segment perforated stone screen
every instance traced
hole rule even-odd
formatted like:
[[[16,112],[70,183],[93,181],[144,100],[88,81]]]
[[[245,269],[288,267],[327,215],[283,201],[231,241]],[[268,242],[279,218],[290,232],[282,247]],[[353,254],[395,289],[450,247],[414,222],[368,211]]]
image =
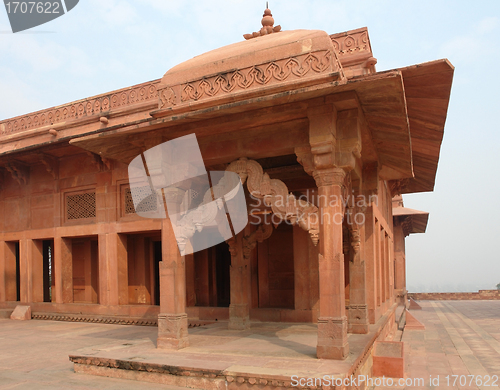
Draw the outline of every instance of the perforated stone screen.
[[[94,190],[93,192],[89,192],[71,195],[66,195],[66,219],[69,220],[87,219],[96,217],[96,194]]]
[[[137,193],[140,199],[143,195],[147,195],[141,203],[138,212],[149,212],[157,210],[157,199],[156,194],[151,194],[151,189],[147,186],[143,187],[139,187],[134,189]],[[124,201],[125,205],[124,206],[125,214],[132,214],[136,213],[132,196],[130,188],[126,188],[125,191]]]

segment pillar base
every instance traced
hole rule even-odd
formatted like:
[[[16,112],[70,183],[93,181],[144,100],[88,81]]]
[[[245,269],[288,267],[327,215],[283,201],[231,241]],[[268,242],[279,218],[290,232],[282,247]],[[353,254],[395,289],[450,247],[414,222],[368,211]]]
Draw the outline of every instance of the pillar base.
[[[349,318],[348,325],[348,332],[355,334],[367,334],[369,331],[368,314],[367,305],[349,305],[349,309],[348,314]]]
[[[189,345],[188,334],[188,318],[186,313],[180,314],[161,314],[158,315],[158,331],[157,348],[162,349],[171,349],[175,350],[184,348]]]
[[[340,318],[322,317],[318,319],[318,334],[317,357],[321,359],[327,359],[344,360],[348,355],[349,351],[349,347],[347,339],[347,317],[344,316]]]
[[[228,329],[235,330],[245,330],[250,328],[249,309],[248,304],[230,304],[229,309],[229,318]]]

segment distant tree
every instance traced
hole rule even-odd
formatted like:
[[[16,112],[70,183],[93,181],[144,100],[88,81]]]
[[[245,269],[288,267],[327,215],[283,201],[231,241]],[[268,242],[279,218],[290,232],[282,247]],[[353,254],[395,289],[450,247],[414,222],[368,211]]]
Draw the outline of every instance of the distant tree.
[[[496,286],[499,291],[500,289],[500,284],[499,282]]]

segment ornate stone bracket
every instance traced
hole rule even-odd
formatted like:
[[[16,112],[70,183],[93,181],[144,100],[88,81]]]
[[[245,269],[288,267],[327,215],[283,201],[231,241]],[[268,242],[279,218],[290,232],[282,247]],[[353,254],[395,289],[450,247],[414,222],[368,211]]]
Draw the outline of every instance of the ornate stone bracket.
[[[59,168],[58,159],[52,156],[44,154],[40,154],[40,159],[44,166],[45,166],[48,173],[51,174],[54,179],[57,179],[58,175]]]
[[[269,175],[264,173],[260,164],[255,161],[242,158],[228,165],[226,172],[236,173],[244,185],[246,181],[248,190],[253,197],[263,199],[265,204],[271,208],[274,214],[283,220],[288,221],[293,225],[297,224],[303,229],[309,232],[314,245],[318,245],[319,237],[319,219],[318,208],[305,200],[299,199],[289,192],[287,187],[281,180],[270,179]],[[200,231],[214,221],[222,214],[217,212],[224,207],[222,197],[227,197],[239,183],[234,183],[235,175],[226,174],[220,181],[205,193],[201,206],[185,214],[182,219],[176,222],[176,235],[180,248],[194,235],[195,231]],[[219,230],[227,224],[217,223]],[[221,231],[222,237],[227,236],[226,232]],[[212,193],[215,200],[213,202]]]
[[[389,187],[392,197],[399,195],[401,195],[406,189],[409,184],[410,178],[405,178],[407,179],[393,180],[389,181]]]
[[[256,198],[264,200],[265,205],[270,206],[274,214],[283,220],[290,221],[292,225],[298,224],[303,229],[309,232],[314,245],[317,245],[319,238],[319,217],[318,208],[312,204],[302,199],[298,199],[292,194],[288,192],[288,188],[281,180],[275,179],[271,179],[267,173],[264,173],[260,164],[255,161],[242,158],[228,165],[226,170],[237,173],[240,177],[242,184],[246,182],[249,193]]]
[[[260,243],[269,238],[273,232],[273,228],[271,224],[261,224],[256,230],[249,235],[243,237],[243,255],[246,261],[249,259],[252,251],[255,247],[258,241]]]
[[[91,152],[87,152],[87,153],[92,159],[91,161],[94,166],[100,171],[104,170],[106,168],[107,170],[111,170],[112,166],[112,160],[108,159],[97,154]]]
[[[366,203],[366,199],[362,196],[356,196],[353,201],[353,202],[348,204],[348,208],[347,213],[351,215],[348,216],[348,226],[350,233],[351,238],[350,242],[355,254],[359,253],[361,246],[361,242],[360,227],[357,222],[357,214],[365,212],[367,207]]]
[[[23,184],[27,184],[27,181],[29,173],[29,168],[26,166],[20,163],[16,162],[10,162],[4,167],[8,170],[7,171],[11,173],[12,177],[21,185]]]

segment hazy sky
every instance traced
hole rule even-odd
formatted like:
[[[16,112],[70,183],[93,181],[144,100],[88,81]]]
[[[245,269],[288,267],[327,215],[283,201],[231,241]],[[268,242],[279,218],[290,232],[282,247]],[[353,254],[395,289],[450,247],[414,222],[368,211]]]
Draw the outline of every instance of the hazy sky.
[[[407,240],[407,282],[409,291],[462,291],[493,288],[500,282],[499,226],[500,214],[499,184],[500,130],[498,126],[500,82],[500,1],[398,1],[270,0],[270,7],[276,22],[284,29],[318,29],[334,33],[367,26],[378,70],[386,70],[447,57],[456,68],[435,189],[433,193],[407,195],[405,206],[430,212],[427,234],[411,235]],[[221,46],[243,40],[242,34],[259,30],[265,1],[221,0],[81,0],[76,8],[63,17],[25,32],[12,34],[5,10],[0,7],[0,120],[162,77],[169,68],[196,55]]]

